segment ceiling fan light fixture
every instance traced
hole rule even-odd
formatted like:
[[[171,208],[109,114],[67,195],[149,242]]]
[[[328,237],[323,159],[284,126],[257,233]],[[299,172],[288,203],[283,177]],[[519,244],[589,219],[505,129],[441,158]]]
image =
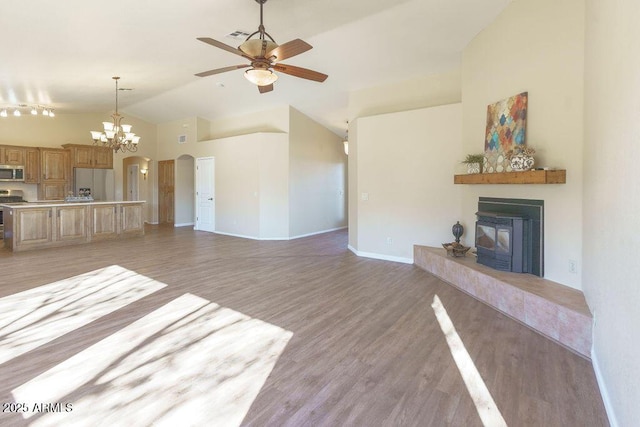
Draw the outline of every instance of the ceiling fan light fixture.
[[[273,84],[279,77],[269,69],[255,68],[250,68],[249,70],[245,71],[244,75],[247,80],[254,84],[258,86],[267,86]]]
[[[278,44],[269,40],[257,39],[248,39],[238,47],[241,51],[248,55],[252,57],[263,57],[262,48],[263,42],[266,43],[265,51],[264,54],[271,52],[274,49],[278,47]]]

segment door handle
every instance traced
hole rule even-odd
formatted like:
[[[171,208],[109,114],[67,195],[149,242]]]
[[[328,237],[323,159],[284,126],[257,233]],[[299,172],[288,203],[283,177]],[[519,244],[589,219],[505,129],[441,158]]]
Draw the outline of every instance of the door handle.
[[[214,199],[212,198],[208,198],[209,201],[212,201]]]

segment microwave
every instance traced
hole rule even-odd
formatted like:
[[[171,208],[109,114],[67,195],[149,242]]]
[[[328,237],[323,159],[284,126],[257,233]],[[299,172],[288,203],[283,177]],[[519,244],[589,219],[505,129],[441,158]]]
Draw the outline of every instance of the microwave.
[[[15,181],[24,182],[24,166],[6,165],[0,165],[0,181]]]

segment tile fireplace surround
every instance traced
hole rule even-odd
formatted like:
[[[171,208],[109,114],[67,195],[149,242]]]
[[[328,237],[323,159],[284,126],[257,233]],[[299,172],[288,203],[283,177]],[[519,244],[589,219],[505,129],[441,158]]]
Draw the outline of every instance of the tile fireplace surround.
[[[458,258],[447,256],[445,249],[414,245],[414,264],[501,312],[586,358],[590,359],[592,339],[592,316],[581,291],[532,275],[498,271],[477,263],[474,255]]]

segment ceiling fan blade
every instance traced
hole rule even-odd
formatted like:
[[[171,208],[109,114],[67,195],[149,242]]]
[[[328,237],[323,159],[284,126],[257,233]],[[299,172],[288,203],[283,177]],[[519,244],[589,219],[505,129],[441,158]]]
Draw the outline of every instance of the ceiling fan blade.
[[[244,64],[242,65],[238,65],[221,68],[207,71],[195,74],[195,76],[202,77],[218,74],[239,69],[250,67],[250,65],[248,64]]]
[[[315,81],[319,82],[323,82],[327,79],[328,75],[304,68],[283,64],[275,64],[273,67],[274,70],[297,77]]]
[[[300,39],[295,39],[277,47],[270,51],[265,57],[269,59],[272,55],[276,57],[276,61],[280,61],[297,55],[305,52],[313,48],[312,46]]]
[[[250,60],[254,60],[255,59],[245,53],[239,49],[233,47],[226,44],[210,38],[205,37],[201,37],[196,39],[198,40],[231,53],[241,56]]]
[[[273,90],[273,84],[269,84],[271,85],[262,86],[258,86],[259,92],[262,93],[260,94],[269,92]]]

